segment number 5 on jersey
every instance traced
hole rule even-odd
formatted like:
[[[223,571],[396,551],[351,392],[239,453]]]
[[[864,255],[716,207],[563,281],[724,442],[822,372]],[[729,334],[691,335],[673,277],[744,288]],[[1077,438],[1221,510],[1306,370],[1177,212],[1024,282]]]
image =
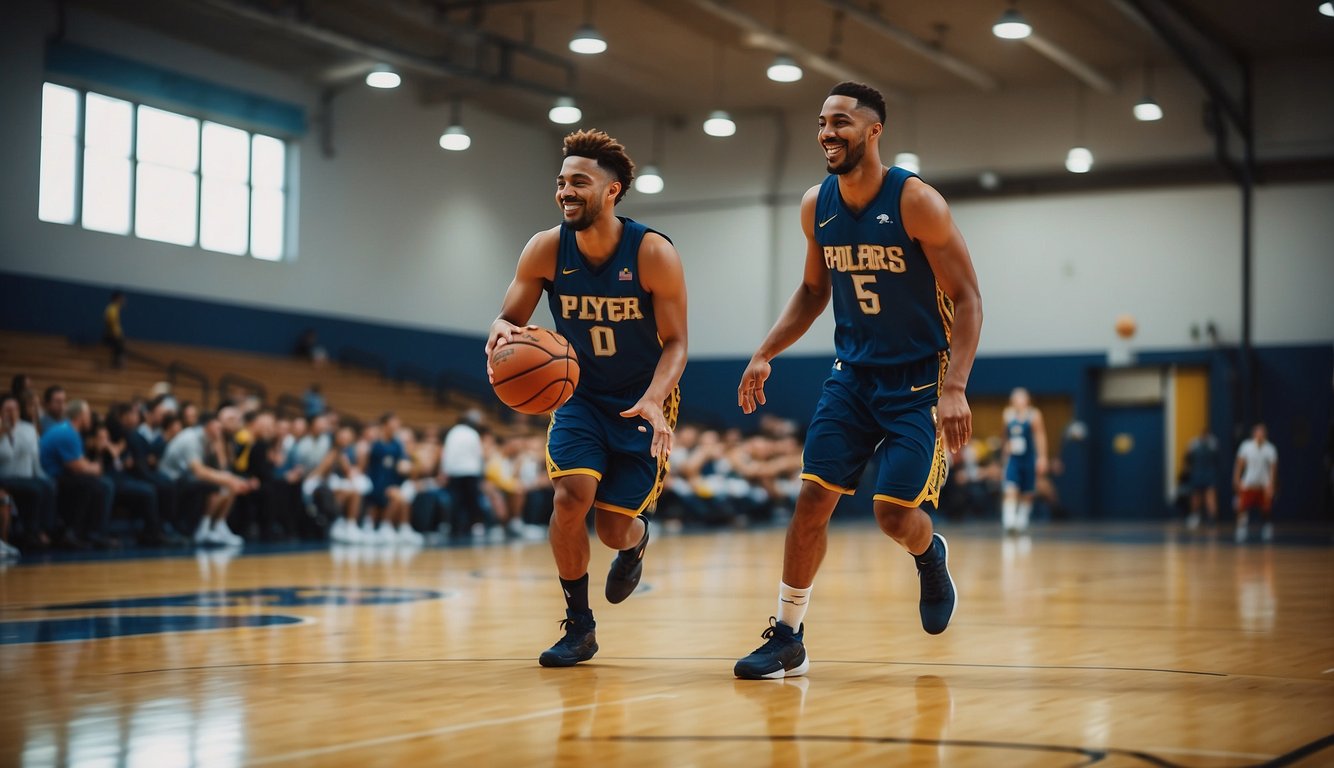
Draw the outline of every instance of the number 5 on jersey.
[[[616,346],[613,328],[606,326],[591,326],[590,332],[593,350],[596,356],[604,357],[614,356],[616,353]]]
[[[851,277],[859,304],[864,314],[875,315],[880,314],[881,308],[878,294],[868,288],[876,282],[876,275],[856,274]]]

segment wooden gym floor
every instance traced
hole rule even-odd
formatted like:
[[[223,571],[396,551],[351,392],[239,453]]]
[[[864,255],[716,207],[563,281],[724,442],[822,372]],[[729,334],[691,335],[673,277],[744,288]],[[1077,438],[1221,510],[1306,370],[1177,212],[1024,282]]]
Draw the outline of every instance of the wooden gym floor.
[[[657,537],[649,550],[642,590],[621,606],[607,606],[600,595],[610,552],[596,549],[592,574],[601,651],[593,661],[571,669],[540,669],[535,656],[557,638],[563,609],[545,542],[412,551],[365,548],[26,564],[0,571],[0,765],[325,766],[736,766],[922,765],[935,766],[1151,766],[1334,765],[1334,559],[1327,530],[1313,544],[1233,545],[1230,538],[1158,528],[1047,529],[1025,539],[1002,539],[989,527],[946,528],[961,602],[950,630],[936,638],[922,633],[916,614],[916,577],[910,558],[865,524],[835,528],[807,621],[810,677],[786,681],[736,682],[731,663],[756,646],[776,601],[781,529]]]

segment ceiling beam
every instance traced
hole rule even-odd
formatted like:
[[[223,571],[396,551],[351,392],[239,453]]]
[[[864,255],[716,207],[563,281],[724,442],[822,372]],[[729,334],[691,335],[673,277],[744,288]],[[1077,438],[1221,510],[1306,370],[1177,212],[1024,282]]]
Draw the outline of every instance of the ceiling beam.
[[[909,51],[922,57],[984,91],[996,91],[1000,83],[990,74],[946,52],[885,19],[873,11],[865,9],[849,0],[823,0],[824,4],[843,12],[860,22],[871,30],[889,39]]]
[[[507,57],[520,50],[520,43],[512,43],[499,49],[500,72],[492,72],[476,66],[464,66],[442,58],[425,56],[365,41],[349,34],[280,12],[274,13],[240,0],[196,0],[199,4],[256,25],[359,55],[403,69],[430,76],[473,80],[495,85],[511,87],[546,98],[553,98],[567,94],[574,84],[575,74],[573,65],[553,57],[543,57],[544,62],[561,70],[565,80],[563,88],[509,74]]]
[[[1021,40],[1034,50],[1059,65],[1087,85],[1103,93],[1114,93],[1116,89],[1115,83],[1078,57],[1038,34],[1034,32]]]
[[[888,100],[901,103],[909,101],[909,97],[901,90],[880,85],[877,78],[849,67],[843,63],[810,50],[785,35],[781,35],[759,20],[719,0],[690,0],[694,5],[739,28],[746,33],[746,39],[751,45],[790,55],[806,67],[836,80],[851,80],[876,84],[884,97]]]

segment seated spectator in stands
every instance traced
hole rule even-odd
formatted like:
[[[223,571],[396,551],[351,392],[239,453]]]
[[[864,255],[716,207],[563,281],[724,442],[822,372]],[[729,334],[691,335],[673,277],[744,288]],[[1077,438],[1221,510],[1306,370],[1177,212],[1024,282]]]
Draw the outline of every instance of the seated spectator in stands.
[[[527,453],[529,438],[524,435],[512,435],[501,440],[488,457],[485,473],[486,480],[498,493],[501,498],[493,503],[498,521],[507,535],[517,538],[536,538],[536,532],[530,532],[525,523],[525,513],[529,498],[529,492],[535,489],[533,474],[533,457]]]
[[[337,511],[337,515],[330,529],[330,539],[337,543],[359,543],[368,542],[368,537],[357,524],[363,498],[371,489],[371,482],[351,458],[357,432],[351,425],[342,425],[337,428],[325,454],[307,476],[303,484],[303,491],[308,498],[316,498],[325,494]]]
[[[62,392],[61,408],[67,419],[53,425],[41,435],[39,442],[39,457],[44,473],[55,480],[57,489],[57,505],[59,524],[63,526],[62,544],[74,548],[84,548],[88,543],[97,548],[108,546],[107,533],[114,497],[114,487],[111,480],[103,476],[101,465],[85,457],[84,433],[89,432],[93,425],[93,414],[87,403],[76,399],[64,405]]]
[[[55,425],[66,420],[65,410],[67,397],[65,389],[59,385],[51,385],[44,392],[42,402],[42,412],[38,426],[40,433],[44,434]]]
[[[176,401],[168,394],[159,394],[148,401],[144,413],[137,430],[144,439],[150,453],[154,458],[154,462],[159,457],[165,447],[165,443],[162,433],[162,426],[164,417],[169,414],[176,414]]]
[[[49,536],[55,529],[55,484],[43,473],[39,458],[39,440],[36,428],[20,419],[19,400],[12,394],[5,394],[0,402],[0,487],[18,510],[19,522],[24,528],[24,544],[44,548],[50,544]],[[3,539],[10,541],[7,533]]]
[[[201,425],[183,428],[167,445],[159,466],[164,473],[178,483],[182,511],[190,503],[202,498],[202,510],[194,538],[197,545],[218,544],[232,546],[243,544],[244,539],[232,532],[226,520],[236,496],[249,493],[258,485],[252,481],[234,474],[226,469],[230,464],[224,425],[240,419],[233,406],[224,406],[216,416],[211,416]]]
[[[21,550],[11,543],[11,523],[14,507],[14,501],[4,489],[0,487],[0,560],[15,559],[21,556]]]
[[[23,421],[34,426],[40,436],[41,430],[41,415],[40,398],[34,390],[28,389],[19,394],[20,419]]]
[[[191,428],[201,425],[201,414],[199,406],[191,401],[180,402],[178,411],[183,428]]]
[[[323,365],[328,360],[328,354],[324,347],[319,344],[317,332],[314,328],[307,328],[299,336],[293,350],[295,356],[309,361],[317,365]]]
[[[371,480],[371,489],[366,495],[366,505],[376,522],[375,537],[379,543],[421,544],[422,538],[409,523],[410,500],[405,498],[401,487],[411,474],[412,462],[398,436],[402,425],[396,414],[389,412],[381,416],[374,440],[370,443],[365,468],[366,475]]]
[[[17,373],[12,378],[9,393],[18,398],[25,392],[32,389],[32,384],[31,377],[23,373]]]
[[[113,504],[121,507],[142,522],[138,540],[141,546],[160,546],[168,544],[185,544],[184,540],[166,536],[159,513],[159,495],[157,489],[150,483],[135,477],[130,471],[135,465],[134,455],[127,449],[127,432],[133,432],[138,411],[127,404],[115,404],[109,410],[107,420],[95,428],[94,452],[102,466],[103,476],[110,479],[114,488]],[[125,425],[127,421],[133,424],[127,429]]]
[[[113,442],[123,442],[124,446],[121,456],[124,471],[136,480],[149,484],[155,489],[158,501],[158,508],[164,535],[171,543],[185,543],[176,541],[180,532],[186,529],[178,514],[176,484],[157,468],[161,451],[165,446],[163,427],[168,429],[169,436],[174,436],[179,430],[179,423],[173,411],[167,411],[159,417],[157,433],[158,446],[156,452],[143,430],[144,420],[141,416],[141,411],[132,406],[119,412],[119,419],[115,408],[108,418],[108,428]]]
[[[302,396],[303,408],[306,419],[310,419],[322,413],[326,410],[326,401],[321,391],[321,387],[319,383],[311,383]]]
[[[125,293],[118,290],[113,292],[103,314],[103,333],[102,340],[111,350],[111,367],[118,370],[124,366],[125,350],[125,339],[121,321],[122,317],[122,311],[126,301]]]
[[[274,448],[276,433],[276,421],[272,411],[263,408],[245,413],[244,425],[235,435],[236,454],[232,466],[234,473],[251,478],[258,484],[258,492],[242,497],[237,503],[239,515],[234,513],[246,529],[265,539],[281,539],[296,533],[295,515],[299,502],[299,490],[294,501],[291,494],[295,490],[280,474],[279,465],[274,462]]]

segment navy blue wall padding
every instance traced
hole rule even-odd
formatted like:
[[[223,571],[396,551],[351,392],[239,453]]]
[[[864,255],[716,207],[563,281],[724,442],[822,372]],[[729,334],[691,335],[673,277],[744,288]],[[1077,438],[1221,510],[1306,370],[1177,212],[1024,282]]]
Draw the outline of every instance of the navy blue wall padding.
[[[231,118],[243,121],[251,127],[267,129],[289,138],[298,137],[306,132],[305,110],[299,106],[226,86],[108,53],[66,42],[55,41],[48,44],[46,55],[47,72],[73,77],[85,85],[101,84],[121,91],[123,95],[136,95],[148,101],[167,102],[196,110],[220,119]]]
[[[475,335],[437,332],[358,320],[249,307],[128,290],[123,325],[128,338],[287,356],[303,329],[313,328],[332,356],[345,346],[369,350],[385,358],[392,371],[407,363],[452,376],[465,391],[489,397],[482,351],[485,327],[479,325]],[[1278,519],[1328,519],[1324,458],[1334,406],[1334,345],[1269,346],[1255,350],[1261,412],[1280,455]],[[970,397],[1006,396],[1014,386],[1026,386],[1039,403],[1044,396],[1071,397],[1075,418],[1091,427],[1098,422],[1097,380],[1107,361],[1102,353],[989,357],[977,359],[969,385]],[[92,343],[100,337],[102,311],[113,288],[0,272],[4,301],[0,301],[0,329],[61,334]],[[1140,353],[1140,365],[1196,365],[1210,368],[1210,423],[1228,467],[1250,426],[1233,423],[1241,399],[1236,389],[1239,356],[1235,347]],[[745,416],[736,405],[736,387],[747,359],[691,359],[682,378],[682,420],[724,427],[756,428],[760,414]],[[784,355],[774,361],[765,410],[806,424],[831,365],[832,356]],[[1057,481],[1063,502],[1077,519],[1096,516],[1092,454],[1087,445],[1053,445],[1052,452],[1062,451],[1066,474]],[[839,514],[869,512],[869,493],[841,504]],[[1219,502],[1225,518],[1230,508],[1230,474],[1220,484]]]

